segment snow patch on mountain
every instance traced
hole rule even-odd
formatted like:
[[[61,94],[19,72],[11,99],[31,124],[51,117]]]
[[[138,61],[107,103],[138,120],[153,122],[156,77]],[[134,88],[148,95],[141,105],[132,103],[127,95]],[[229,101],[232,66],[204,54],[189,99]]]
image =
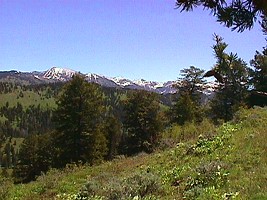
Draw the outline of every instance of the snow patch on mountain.
[[[106,76],[102,76],[92,73],[88,73],[84,76],[86,76],[86,80],[89,82],[93,82],[101,85],[107,87],[118,87],[118,85],[113,81],[108,78],[104,77]]]
[[[126,79],[122,77],[113,77],[115,78],[110,78],[110,80],[114,81],[118,86],[125,87],[136,84],[132,81],[128,79]]]

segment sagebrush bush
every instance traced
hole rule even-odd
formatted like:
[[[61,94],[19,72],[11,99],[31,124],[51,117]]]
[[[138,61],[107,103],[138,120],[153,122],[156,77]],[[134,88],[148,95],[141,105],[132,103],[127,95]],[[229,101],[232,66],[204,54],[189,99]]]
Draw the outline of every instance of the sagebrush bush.
[[[108,180],[104,183],[104,182],[99,181],[99,177],[89,180],[82,188],[78,195],[79,197],[84,199],[88,198],[92,196],[99,195],[104,197],[104,199],[112,200],[129,199],[133,199],[134,197],[139,198],[148,198],[149,196],[154,198],[152,194],[159,193],[161,190],[160,180],[158,176],[154,174],[147,172],[139,172],[125,178],[116,178]]]

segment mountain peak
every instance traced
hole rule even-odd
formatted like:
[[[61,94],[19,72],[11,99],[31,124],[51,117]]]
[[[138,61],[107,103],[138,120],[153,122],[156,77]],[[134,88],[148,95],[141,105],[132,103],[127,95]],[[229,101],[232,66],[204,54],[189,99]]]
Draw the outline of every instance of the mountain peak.
[[[71,69],[65,68],[56,67],[52,67],[43,74],[43,78],[48,79],[55,79],[61,81],[66,81],[70,79],[71,79],[74,74],[79,73]]]

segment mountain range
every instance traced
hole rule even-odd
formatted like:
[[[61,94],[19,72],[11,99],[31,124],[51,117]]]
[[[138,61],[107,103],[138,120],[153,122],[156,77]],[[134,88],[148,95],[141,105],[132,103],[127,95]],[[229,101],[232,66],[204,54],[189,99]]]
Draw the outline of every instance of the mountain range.
[[[172,86],[175,84],[179,84],[179,82],[177,81],[158,82],[154,81],[147,81],[143,79],[137,80],[131,80],[121,77],[108,77],[92,73],[86,73],[88,74],[83,74],[88,82],[93,82],[105,87],[121,88],[126,89],[141,89],[154,92],[162,94],[176,93],[176,89]],[[0,71],[0,81],[7,81],[22,82],[30,84],[36,84],[67,81],[71,79],[74,74],[81,73],[74,70],[69,69],[65,68],[53,67],[43,72],[36,72],[38,71],[30,72],[21,72],[13,70],[11,71]],[[214,91],[214,83],[210,83],[204,92],[208,95]]]

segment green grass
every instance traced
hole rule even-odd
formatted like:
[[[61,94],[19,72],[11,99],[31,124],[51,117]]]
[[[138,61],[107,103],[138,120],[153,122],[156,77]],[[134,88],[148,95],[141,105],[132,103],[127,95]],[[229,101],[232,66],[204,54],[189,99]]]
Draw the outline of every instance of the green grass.
[[[46,98],[45,93],[46,92],[40,92],[39,94],[33,91],[28,91],[30,90],[24,91],[22,92],[23,96],[21,96],[19,95],[21,91],[19,89],[14,92],[5,94],[0,94],[0,99],[1,99],[0,103],[0,107],[2,107],[6,105],[6,101],[7,102],[9,103],[9,107],[13,107],[17,105],[17,103],[18,103],[22,104],[24,108],[26,108],[32,105],[37,106],[40,104],[41,108],[55,108],[56,106],[55,99],[51,97],[52,98]]]
[[[79,166],[71,165],[63,170],[51,170],[45,175],[40,176],[37,180],[28,184],[12,185],[9,180],[4,179],[0,185],[0,193],[2,190],[4,199],[126,199],[204,199],[202,200],[211,199],[251,199],[258,200],[267,198],[267,108],[256,108],[249,110],[244,110],[239,113],[235,120],[216,128],[210,122],[206,121],[199,125],[192,124],[188,124],[182,127],[178,126],[174,126],[164,133],[163,142],[164,150],[159,150],[152,154],[141,154],[134,157],[125,158],[123,157],[95,166]]]

